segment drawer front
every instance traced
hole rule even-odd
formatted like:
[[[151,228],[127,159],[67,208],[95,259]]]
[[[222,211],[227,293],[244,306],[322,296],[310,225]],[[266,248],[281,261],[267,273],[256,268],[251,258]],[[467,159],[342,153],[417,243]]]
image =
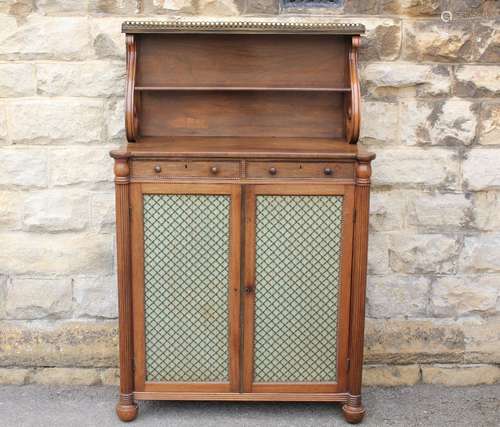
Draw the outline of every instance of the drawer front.
[[[308,178],[341,179],[350,179],[354,178],[354,168],[352,163],[324,162],[248,162],[247,167],[247,178]]]
[[[151,160],[135,160],[132,165],[132,175],[138,177],[156,177],[161,178],[174,177],[191,177],[226,178],[239,178],[240,174],[240,162],[236,161],[183,161],[171,160],[165,161],[161,160],[157,161]]]

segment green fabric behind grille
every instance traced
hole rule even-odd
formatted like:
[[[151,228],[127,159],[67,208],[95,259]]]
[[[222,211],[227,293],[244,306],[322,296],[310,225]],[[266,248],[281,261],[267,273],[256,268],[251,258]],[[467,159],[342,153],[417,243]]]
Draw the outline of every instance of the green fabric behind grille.
[[[340,279],[340,263],[343,197],[339,196],[257,196],[256,229],[256,281],[254,378],[255,382],[336,382],[337,313]]]
[[[144,241],[146,381],[188,382],[228,382],[228,279],[230,196],[182,195],[144,195]]]

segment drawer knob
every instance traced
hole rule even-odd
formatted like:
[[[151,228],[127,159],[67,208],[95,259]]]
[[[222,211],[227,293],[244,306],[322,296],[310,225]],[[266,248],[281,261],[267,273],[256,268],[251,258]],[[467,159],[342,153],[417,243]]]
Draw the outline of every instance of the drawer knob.
[[[274,167],[272,167],[269,169],[269,173],[272,175],[276,175],[277,171],[278,170]]]
[[[215,175],[216,174],[217,174],[219,170],[218,169],[216,166],[212,166],[210,169],[210,172]]]
[[[154,168],[154,170],[156,173],[160,173],[162,169],[160,165],[156,165]]]
[[[333,171],[331,168],[328,167],[324,169],[324,174],[330,176],[328,175],[332,175]]]

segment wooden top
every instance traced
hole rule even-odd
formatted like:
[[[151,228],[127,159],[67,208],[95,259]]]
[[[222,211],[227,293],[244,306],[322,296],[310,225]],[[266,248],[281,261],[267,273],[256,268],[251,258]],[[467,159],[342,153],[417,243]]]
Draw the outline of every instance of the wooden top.
[[[121,149],[112,152],[112,156],[116,158],[123,157],[135,157],[139,158],[152,157],[180,157],[245,158],[276,159],[287,158],[330,159],[355,159],[370,160],[375,158],[375,154],[365,151],[356,145],[348,144],[343,140],[326,138],[301,138],[235,137],[143,137],[136,143],[129,143]]]
[[[234,21],[227,20],[225,21],[127,21],[122,24],[122,32],[130,34],[139,33],[176,33],[180,32],[187,33],[267,33],[335,34],[338,35],[358,35],[365,32],[365,28],[362,24],[352,23],[326,22],[292,21],[268,21],[264,20]]]

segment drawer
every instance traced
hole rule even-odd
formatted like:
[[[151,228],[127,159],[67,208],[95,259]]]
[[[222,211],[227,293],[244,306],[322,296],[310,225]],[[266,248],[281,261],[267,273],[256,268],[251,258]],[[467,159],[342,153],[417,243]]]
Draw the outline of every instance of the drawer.
[[[353,179],[354,175],[354,165],[351,163],[327,162],[269,162],[247,162],[247,178],[314,178],[337,179],[341,178],[346,179]]]
[[[240,162],[236,161],[184,161],[170,160],[166,161],[142,160],[137,160],[132,163],[132,175],[138,177],[201,177],[224,178],[239,178],[240,174]]]

